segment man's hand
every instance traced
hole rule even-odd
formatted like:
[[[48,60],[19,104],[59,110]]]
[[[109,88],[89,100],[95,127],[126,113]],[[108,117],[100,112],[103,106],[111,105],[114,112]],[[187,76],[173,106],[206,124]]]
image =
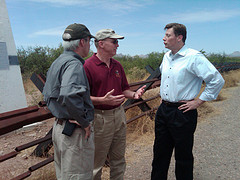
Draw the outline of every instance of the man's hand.
[[[104,104],[113,105],[113,106],[121,104],[125,99],[125,96],[123,95],[124,94],[115,96],[113,95],[114,89],[110,90],[112,91],[107,92],[105,96],[104,95],[103,100]]]
[[[190,110],[197,109],[200,105],[204,103],[206,101],[202,101],[201,99],[193,99],[195,100],[187,101],[179,101],[185,103],[178,107],[179,110],[184,110],[183,113],[184,113]]]
[[[145,89],[143,89],[147,86],[145,84],[144,86],[138,89],[135,93],[133,98],[135,99],[139,99],[143,94],[145,91]]]
[[[91,124],[89,124],[89,126],[83,129],[85,129],[85,139],[88,139],[90,137],[91,133]]]
[[[113,106],[120,105],[123,101],[124,103],[125,97],[123,94],[115,96],[113,95],[114,91],[114,89],[110,90],[112,91],[107,92],[104,96],[100,97],[90,96],[93,103],[93,105],[100,105],[105,104]]]
[[[84,128],[85,132],[85,139],[88,139],[90,137],[91,133],[91,125],[90,123],[88,127]],[[75,120],[69,120],[70,123],[74,123],[78,125],[79,126],[81,126],[81,124],[80,124]]]

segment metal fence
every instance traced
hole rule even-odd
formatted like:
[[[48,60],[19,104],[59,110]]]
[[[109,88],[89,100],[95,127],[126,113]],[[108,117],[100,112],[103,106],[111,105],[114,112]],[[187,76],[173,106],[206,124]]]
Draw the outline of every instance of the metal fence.
[[[45,102],[41,101],[38,105],[12,111],[0,114],[0,135],[2,135],[18,129],[22,128],[23,126],[53,118],[53,116],[46,106]],[[44,156],[49,150],[52,146],[52,142],[51,138],[52,128],[46,136],[31,142],[16,147],[13,151],[1,156],[0,157],[0,162],[16,157],[22,150],[38,145],[33,154],[40,157],[44,157],[43,161],[34,165],[30,167],[23,173],[12,179],[16,180],[23,179],[30,176],[32,172],[44,166],[53,161],[53,156],[47,158]],[[127,120],[127,124],[147,114],[150,114],[155,111],[158,107],[149,107],[148,102],[157,98],[159,98],[159,94],[155,96],[144,100],[143,99],[135,100],[127,100],[123,105],[125,111],[133,107],[138,106],[143,112]],[[135,91],[142,86],[146,85],[145,91],[160,86],[160,73],[159,68],[155,69],[155,70],[149,66],[145,67],[150,74],[150,76],[144,81],[137,82],[130,84],[130,89]],[[221,73],[226,72],[232,70],[240,69],[240,63],[234,63],[228,62],[230,63],[213,64]],[[43,75],[39,74],[33,74],[31,79],[39,90],[42,92],[44,84],[46,79]]]

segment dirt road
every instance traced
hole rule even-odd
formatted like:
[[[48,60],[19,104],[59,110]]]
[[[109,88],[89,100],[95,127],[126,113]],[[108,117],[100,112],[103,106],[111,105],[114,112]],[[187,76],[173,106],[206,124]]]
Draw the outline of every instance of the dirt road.
[[[210,105],[214,107],[214,111],[211,115],[204,119],[200,117],[197,129],[195,135],[195,139],[194,154],[195,158],[194,175],[194,180],[240,180],[240,83],[239,86],[222,90],[225,100],[212,102]],[[125,180],[150,180],[152,157],[152,150],[154,135],[150,133],[140,136],[133,141],[132,137],[127,136],[127,145],[126,156],[127,166],[125,176]],[[20,130],[0,137],[0,142],[1,146],[0,151],[0,155],[6,154],[6,153],[11,151],[17,146],[31,141],[44,136],[49,130],[53,122],[51,120],[32,128],[28,128],[24,130]],[[10,179],[26,171],[28,167],[42,160],[42,159],[31,157],[30,154],[33,150],[34,149],[22,152],[16,157],[1,163],[0,164],[0,179]],[[55,173],[53,163],[38,170],[28,179],[55,179]],[[174,160],[172,157],[172,160],[169,171],[169,176],[168,180],[175,180],[174,169]],[[106,168],[106,174],[108,174],[109,169]]]
[[[224,96],[226,96],[226,100],[215,102],[211,102],[215,110],[213,114],[204,119],[199,119],[198,126],[195,135],[195,143],[193,152],[195,157],[194,174],[194,180],[240,180],[240,86],[224,89],[223,90]],[[127,156],[132,157],[128,160],[125,178],[125,180],[146,180],[150,179],[152,156],[152,146],[154,137],[143,138],[136,143],[128,145]],[[169,180],[175,180],[174,169],[174,161],[172,157],[172,160],[169,171]]]

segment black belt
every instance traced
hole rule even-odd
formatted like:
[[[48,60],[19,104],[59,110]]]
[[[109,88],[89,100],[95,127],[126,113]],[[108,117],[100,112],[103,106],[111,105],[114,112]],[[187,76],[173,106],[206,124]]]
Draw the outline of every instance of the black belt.
[[[178,107],[183,104],[186,104],[182,102],[170,102],[163,100],[161,101],[167,106],[173,106]]]

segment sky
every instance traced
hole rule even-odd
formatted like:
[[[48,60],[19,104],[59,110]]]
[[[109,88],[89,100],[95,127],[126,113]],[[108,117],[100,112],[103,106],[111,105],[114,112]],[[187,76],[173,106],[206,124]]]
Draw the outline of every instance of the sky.
[[[16,46],[18,48],[23,47],[23,48],[39,46],[47,46],[53,48],[57,48],[62,41],[61,37],[64,30],[69,24],[76,23],[85,24],[94,36],[98,30],[109,28],[115,30],[116,33],[125,37],[124,39],[119,41],[118,54],[129,55],[133,56],[138,55],[145,55],[154,52],[165,52],[169,49],[164,48],[163,39],[165,33],[164,28],[166,24],[174,22],[184,24],[187,28],[187,35],[186,46],[198,50],[202,50],[208,53],[232,54],[235,51],[240,51],[240,0],[5,0]],[[93,44],[90,49],[97,52]]]

